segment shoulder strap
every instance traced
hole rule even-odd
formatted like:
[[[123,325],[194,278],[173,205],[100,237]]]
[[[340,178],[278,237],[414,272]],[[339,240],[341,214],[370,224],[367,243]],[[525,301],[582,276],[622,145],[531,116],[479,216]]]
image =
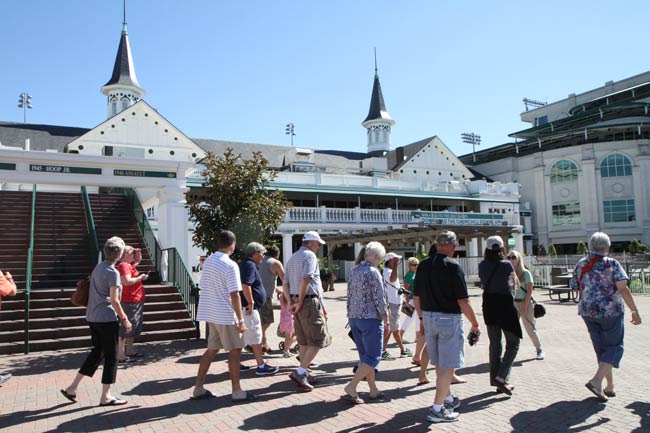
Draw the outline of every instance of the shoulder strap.
[[[579,286],[582,282],[584,275],[590,271],[595,265],[598,262],[604,257],[600,255],[596,255],[584,266],[582,267],[578,280],[578,282]]]

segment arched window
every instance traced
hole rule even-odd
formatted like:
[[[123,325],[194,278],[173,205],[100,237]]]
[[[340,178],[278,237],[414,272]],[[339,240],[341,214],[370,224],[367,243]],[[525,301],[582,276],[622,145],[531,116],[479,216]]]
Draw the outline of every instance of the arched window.
[[[625,156],[621,154],[611,154],[604,159],[601,164],[601,177],[609,177],[632,176],[632,166],[630,160]]]
[[[578,176],[578,169],[575,163],[571,161],[567,160],[560,160],[552,166],[550,174],[552,183],[566,182],[576,180]]]
[[[117,100],[116,98],[112,98],[111,101],[111,115],[115,115],[117,112]]]
[[[122,104],[122,110],[128,108],[129,104],[129,100],[126,98],[122,98],[121,102]]]

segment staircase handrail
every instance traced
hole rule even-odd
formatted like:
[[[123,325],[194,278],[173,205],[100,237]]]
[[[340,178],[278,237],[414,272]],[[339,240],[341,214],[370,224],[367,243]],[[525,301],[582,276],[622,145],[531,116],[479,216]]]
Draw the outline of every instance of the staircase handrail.
[[[89,246],[91,262],[93,268],[98,262],[100,254],[100,250],[91,205],[87,191],[86,186],[81,186],[81,191],[89,238]]]
[[[124,193],[136,219],[137,225],[143,240],[145,246],[152,261],[155,270],[161,275],[161,261],[162,251],[159,243],[155,235],[140,201],[135,190],[130,188],[125,188]]]
[[[33,184],[32,190],[31,213],[30,240],[27,255],[27,261],[25,282],[24,305],[24,353],[29,354],[29,323],[30,309],[31,287],[32,278],[33,258],[34,243],[35,223],[36,190],[37,190],[36,184]]]
[[[200,291],[199,286],[194,280],[185,263],[181,255],[175,247],[172,247],[161,250],[167,255],[167,262],[165,280],[171,282],[177,289],[190,316],[196,331],[197,338],[199,338],[199,325],[196,319],[197,315],[199,294]]]

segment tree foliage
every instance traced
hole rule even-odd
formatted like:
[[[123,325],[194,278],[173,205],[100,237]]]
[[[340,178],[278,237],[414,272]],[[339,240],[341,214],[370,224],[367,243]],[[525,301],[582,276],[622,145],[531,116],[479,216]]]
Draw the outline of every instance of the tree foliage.
[[[268,169],[268,162],[261,152],[254,152],[251,159],[243,159],[241,154],[235,154],[232,148],[228,148],[222,155],[208,154],[205,161],[203,194],[186,193],[186,206],[189,210],[191,220],[194,224],[193,243],[211,253],[217,250],[216,242],[217,236],[222,230],[229,230],[235,233],[239,249],[251,241],[266,243],[284,219],[287,209],[292,205],[285,198],[282,190],[269,190],[270,183],[275,177],[277,173]]]
[[[542,256],[546,256],[547,254],[545,246],[542,244],[541,244],[537,246],[537,255]]]
[[[557,252],[556,248],[552,242],[548,247],[548,255],[551,256],[557,256]]]
[[[588,248],[584,241],[580,241],[577,246],[577,247],[576,251],[578,255],[586,255],[589,253]]]
[[[638,240],[637,239],[633,239],[630,243],[628,247],[628,252],[633,255],[646,253],[645,252],[648,250],[648,246],[642,243]]]

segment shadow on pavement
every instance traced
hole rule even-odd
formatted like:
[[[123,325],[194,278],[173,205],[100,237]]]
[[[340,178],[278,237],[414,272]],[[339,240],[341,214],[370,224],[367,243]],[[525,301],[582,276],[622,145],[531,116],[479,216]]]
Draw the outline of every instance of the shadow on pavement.
[[[514,431],[524,431],[528,433],[545,433],[553,431],[571,432],[572,433],[586,431],[609,422],[610,418],[600,417],[596,420],[582,426],[577,426],[586,422],[588,418],[604,410],[606,405],[597,401],[595,397],[591,397],[580,401],[560,401],[534,411],[527,411],[521,412],[512,417],[510,421]]]
[[[641,433],[650,431],[650,403],[637,401],[630,404],[625,407],[631,409],[634,414],[640,417],[640,426],[630,433]]]
[[[10,371],[14,376],[41,374],[61,370],[79,369],[91,349],[84,349],[86,350],[58,352],[45,352],[36,356],[30,356],[26,358],[18,358],[11,361],[11,367]],[[136,346],[145,356],[134,362],[127,364],[134,365],[140,365],[154,363],[167,358],[181,355],[199,348],[204,347],[205,343],[198,340],[184,340],[164,343],[146,344],[140,344]]]
[[[243,425],[238,428],[245,431],[256,430],[271,430],[290,429],[294,427],[303,427],[305,431],[309,431],[308,425],[320,422],[327,419],[336,417],[339,412],[352,407],[348,402],[340,400],[331,402],[323,401],[309,403],[302,405],[293,405],[269,411],[252,416],[243,420]]]
[[[339,433],[345,432],[364,433],[406,432],[413,433],[430,432],[431,424],[426,419],[428,407],[405,411],[397,412],[393,418],[380,424],[372,424],[368,423],[357,426],[352,429],[341,430]]]
[[[75,419],[63,422],[55,428],[48,430],[44,433],[92,432],[124,428],[138,424],[164,419],[174,418],[182,414],[189,415],[212,412],[220,408],[232,406],[229,395],[207,400],[194,402],[186,400],[163,406],[147,408],[126,405],[100,413],[90,413]],[[0,424],[4,427],[10,427],[27,423],[35,422],[55,416],[60,417],[82,411],[87,411],[89,406],[71,403],[65,403],[45,409],[30,411],[19,411],[6,416],[0,416]],[[70,406],[70,410],[58,411],[54,414],[48,414],[64,406]]]

